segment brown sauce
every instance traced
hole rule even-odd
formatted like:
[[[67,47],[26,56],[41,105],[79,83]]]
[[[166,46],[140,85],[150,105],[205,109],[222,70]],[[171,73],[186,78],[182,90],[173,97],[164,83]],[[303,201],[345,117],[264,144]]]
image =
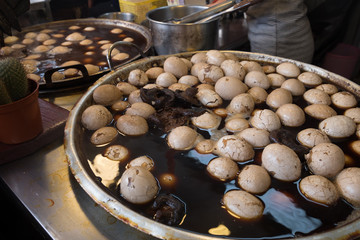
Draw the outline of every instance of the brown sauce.
[[[113,25],[103,25],[75,24],[80,27],[80,29],[74,30],[69,30],[70,24],[66,24],[59,26],[50,26],[45,28],[52,31],[49,34],[51,38],[57,40],[53,47],[60,46],[64,42],[68,42],[65,38],[70,34],[76,32],[80,33],[88,39],[93,41],[93,43],[89,45],[82,45],[78,43],[81,41],[73,42],[70,46],[66,46],[72,50],[69,53],[52,55],[47,52],[41,54],[40,58],[34,60],[41,61],[34,73],[41,77],[42,83],[45,72],[54,68],[59,68],[65,61],[79,61],[82,65],[91,64],[99,66],[101,71],[107,70],[109,68],[107,62],[106,56],[101,53],[105,50],[100,48],[103,44],[97,43],[102,40],[108,40],[112,43],[123,40],[127,37],[130,37],[134,39],[133,43],[137,45],[140,49],[145,50],[147,41],[142,34],[129,28]],[[39,54],[32,51],[33,49],[42,44],[36,40],[31,44],[27,44],[25,49],[20,49],[10,55],[11,56],[17,56],[21,59],[33,54]],[[111,61],[114,67],[132,59],[139,54],[136,49],[126,46],[120,46],[116,47],[121,52],[129,53],[129,58],[120,61],[116,60]],[[16,43],[21,43],[24,37],[27,32],[21,32],[16,36],[20,38]],[[119,28],[123,30],[123,32],[116,34],[109,32],[115,28]],[[85,27],[94,27],[95,31],[84,31]],[[54,34],[61,34],[65,36],[59,38],[53,37]],[[85,55],[85,53],[91,51],[94,55]],[[34,33],[39,33],[44,29],[42,29]],[[11,46],[10,44],[6,46]]]
[[[262,195],[256,195],[265,203],[265,210],[262,218],[255,221],[243,221],[232,216],[222,207],[221,203],[224,193],[231,189],[239,189],[234,180],[226,183],[217,181],[211,178],[206,171],[206,165],[216,155],[208,154],[199,154],[196,150],[180,151],[169,149],[166,143],[165,135],[156,129],[152,129],[146,135],[137,137],[125,137],[120,135],[112,144],[121,144],[129,149],[132,159],[144,155],[149,155],[155,162],[155,168],[152,172],[156,178],[165,173],[173,173],[177,179],[177,185],[170,190],[161,188],[161,192],[170,192],[186,203],[186,216],[179,228],[207,235],[210,229],[224,224],[231,232],[228,237],[246,239],[268,239],[296,237],[309,235],[331,229],[337,226],[338,222],[344,221],[354,208],[341,198],[336,205],[329,207],[309,201],[303,197],[298,188],[301,179],[295,182],[283,182],[272,178],[271,188]],[[79,148],[86,159],[92,160],[95,156],[103,151],[107,147],[94,147],[89,140],[92,132],[85,130],[81,138]],[[118,186],[114,185],[109,188],[104,188],[124,205],[150,218],[146,210],[148,206],[137,206],[129,203],[120,197]],[[300,128],[286,128],[296,133],[302,129],[312,127],[317,128],[319,121],[307,116],[306,123]],[[257,149],[254,159],[244,163],[238,163],[241,169],[243,165],[252,163],[261,164],[261,155],[262,149]],[[345,153],[356,158],[346,147],[352,139],[348,139],[336,143],[341,146]],[[294,102],[304,109],[306,102],[300,97],[294,99]],[[302,173],[302,178],[310,174],[304,162],[304,158],[301,158],[303,162]],[[204,136],[208,136],[208,131],[200,131]],[[121,168],[121,175],[126,163],[122,163]],[[355,166],[360,166],[358,161]]]

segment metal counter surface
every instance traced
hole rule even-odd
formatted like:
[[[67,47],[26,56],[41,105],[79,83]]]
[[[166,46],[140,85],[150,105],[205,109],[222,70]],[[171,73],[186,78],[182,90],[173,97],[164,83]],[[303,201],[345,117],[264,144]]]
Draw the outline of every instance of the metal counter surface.
[[[0,166],[0,176],[10,189],[49,236],[53,239],[120,239],[137,240],[142,239],[153,240],[157,239],[130,227],[112,216],[94,202],[80,186],[71,173],[64,152],[63,139],[58,139],[31,155]],[[81,95],[81,93],[77,94],[58,98],[46,99],[69,110]]]

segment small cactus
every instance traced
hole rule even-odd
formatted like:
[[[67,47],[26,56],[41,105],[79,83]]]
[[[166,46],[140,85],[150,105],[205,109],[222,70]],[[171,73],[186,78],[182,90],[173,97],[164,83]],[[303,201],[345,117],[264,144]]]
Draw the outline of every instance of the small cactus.
[[[11,57],[0,60],[0,104],[5,104],[11,102],[16,101],[23,98],[29,94],[29,86],[26,72],[24,67],[18,59]]]

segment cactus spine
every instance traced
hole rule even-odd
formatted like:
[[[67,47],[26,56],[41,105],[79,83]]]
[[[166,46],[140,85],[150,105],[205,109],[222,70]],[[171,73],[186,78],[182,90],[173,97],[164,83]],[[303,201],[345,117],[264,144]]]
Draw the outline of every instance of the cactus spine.
[[[16,101],[23,98],[29,94],[29,86],[26,72],[24,67],[18,59],[11,57],[0,60],[0,104],[5,104],[11,102]]]

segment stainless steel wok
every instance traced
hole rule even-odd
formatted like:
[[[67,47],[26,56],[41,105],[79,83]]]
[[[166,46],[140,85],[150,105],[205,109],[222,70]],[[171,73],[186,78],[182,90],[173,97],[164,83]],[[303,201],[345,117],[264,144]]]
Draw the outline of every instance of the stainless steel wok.
[[[67,158],[71,171],[81,186],[95,202],[101,206],[114,216],[122,221],[139,230],[161,239],[181,239],[185,240],[196,239],[208,240],[229,239],[221,237],[205,235],[188,231],[177,227],[173,227],[162,224],[145,217],[125,206],[103,189],[98,182],[94,180],[86,159],[85,160],[79,148],[79,143],[78,136],[82,130],[81,121],[81,115],[85,108],[92,104],[92,94],[97,86],[108,83],[116,83],[116,78],[125,79],[130,71],[137,68],[146,69],[156,64],[161,66],[164,61],[168,56],[155,56],[138,60],[128,64],[115,71],[112,71],[101,78],[88,90],[78,102],[70,113],[65,130],[65,149]],[[291,62],[295,64],[304,71],[308,71],[316,73],[325,79],[341,88],[347,90],[360,98],[360,86],[351,81],[340,76],[315,66],[288,59],[261,54],[233,51],[226,51],[233,53],[242,60],[252,60],[264,63],[273,64],[278,64],[284,62]],[[354,239],[360,236],[360,218],[356,217],[342,225],[330,230],[305,237],[299,237],[298,240],[319,240],[328,239],[326,240]],[[175,54],[175,56],[190,58],[196,52],[189,52],[187,53]]]

